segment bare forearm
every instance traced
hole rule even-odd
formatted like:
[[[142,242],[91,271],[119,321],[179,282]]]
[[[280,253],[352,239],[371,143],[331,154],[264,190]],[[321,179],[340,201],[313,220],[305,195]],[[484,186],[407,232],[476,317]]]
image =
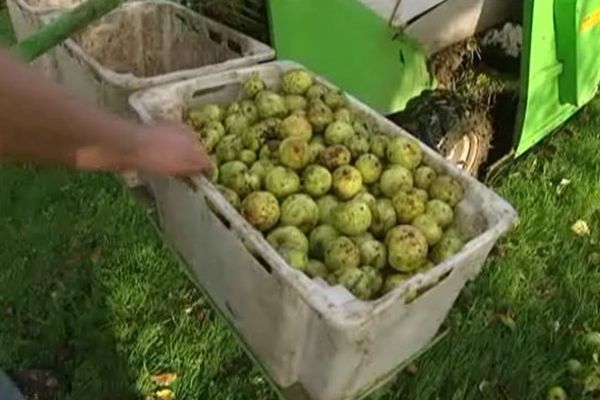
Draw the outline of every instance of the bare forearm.
[[[15,60],[4,50],[0,48],[0,160],[15,159],[37,163],[52,163],[82,169],[105,170],[119,170],[132,169],[168,175],[185,175],[201,173],[211,169],[211,161],[189,127],[179,123],[164,123],[152,126],[142,126],[120,119],[75,99],[59,86],[46,80],[31,69]]]
[[[138,134],[137,125],[113,117],[75,99],[59,86],[44,79],[33,70],[17,61],[3,49],[0,49],[0,125],[0,157],[61,164],[71,166],[94,169],[113,168],[133,168],[132,162],[137,146]]]

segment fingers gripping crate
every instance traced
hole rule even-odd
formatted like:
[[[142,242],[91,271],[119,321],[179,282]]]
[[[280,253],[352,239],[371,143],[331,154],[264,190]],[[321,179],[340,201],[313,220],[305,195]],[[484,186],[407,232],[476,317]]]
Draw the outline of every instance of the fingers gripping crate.
[[[516,214],[510,205],[483,185],[451,165],[436,153],[422,145],[427,163],[458,178],[465,188],[465,197],[456,210],[459,228],[471,238],[461,252],[425,273],[418,275],[378,300],[365,302],[356,299],[342,286],[331,287],[321,280],[313,280],[288,266],[257,232],[229,205],[214,186],[203,178],[197,179],[198,191],[193,193],[184,183],[170,178],[146,177],[155,196],[165,234],[186,261],[195,279],[212,298],[277,384],[283,388],[299,388],[313,400],[342,400],[355,398],[384,383],[400,365],[424,348],[435,335],[466,282],[478,275],[493,245],[515,222]],[[131,104],[143,121],[150,122],[162,119],[181,120],[184,109],[189,105],[208,103],[226,103],[238,98],[243,82],[256,72],[270,87],[277,87],[281,73],[298,65],[287,62],[272,63],[193,79],[151,89],[131,96]],[[409,136],[408,134],[355,99],[349,98],[351,107],[375,119],[379,130],[391,134]]]
[[[124,116],[130,116],[130,109],[127,100],[132,91],[192,77],[259,63],[275,58],[273,49],[251,38],[211,20],[173,2],[152,0],[127,2],[57,48],[58,70],[66,86],[81,98]]]

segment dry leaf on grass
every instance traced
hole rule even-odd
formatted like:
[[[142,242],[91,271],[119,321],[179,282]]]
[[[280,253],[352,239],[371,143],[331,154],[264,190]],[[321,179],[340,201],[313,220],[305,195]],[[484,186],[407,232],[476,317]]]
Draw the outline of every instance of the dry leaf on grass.
[[[559,195],[560,195],[564,192],[566,188],[570,186],[571,182],[571,180],[562,178],[556,189],[556,193]]]
[[[497,316],[499,320],[505,327],[514,332],[516,329],[516,323],[513,316],[509,313],[505,314],[501,314]]]
[[[177,378],[177,374],[173,373],[159,373],[161,374],[156,374],[151,377],[154,383],[159,386],[168,386],[172,384]]]
[[[571,227],[571,229],[572,233],[578,236],[589,236],[591,233],[590,229],[586,221],[580,219],[575,222]]]

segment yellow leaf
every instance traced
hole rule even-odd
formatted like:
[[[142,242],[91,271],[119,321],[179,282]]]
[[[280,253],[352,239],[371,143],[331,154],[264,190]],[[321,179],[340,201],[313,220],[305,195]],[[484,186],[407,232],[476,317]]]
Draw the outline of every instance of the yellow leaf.
[[[591,233],[590,229],[586,221],[582,220],[578,220],[571,226],[571,230],[575,235],[580,236],[589,236]]]
[[[161,373],[152,376],[152,379],[155,384],[159,386],[168,386],[172,384],[177,378],[177,374],[173,373]]]
[[[509,315],[504,314],[500,314],[499,317],[500,322],[506,327],[512,331],[516,331],[516,324],[513,318]]]
[[[155,399],[158,400],[172,400],[176,397],[173,391],[169,389],[162,389],[155,392]]]

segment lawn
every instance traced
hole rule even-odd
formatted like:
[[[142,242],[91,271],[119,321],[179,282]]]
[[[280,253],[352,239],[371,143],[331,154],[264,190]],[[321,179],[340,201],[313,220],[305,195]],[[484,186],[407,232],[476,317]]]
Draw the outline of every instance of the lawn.
[[[157,387],[152,378],[157,373],[177,373],[171,387],[177,399],[275,399],[274,394],[231,335],[179,269],[179,265],[155,233],[144,206],[134,200],[113,176],[4,165],[0,171],[0,368],[14,372],[37,368],[53,370],[60,379],[59,400],[138,399],[153,394]],[[497,246],[482,275],[465,290],[448,321],[450,333],[401,377],[383,399],[544,399],[550,386],[563,385],[573,398],[582,398],[582,385],[564,372],[567,360],[575,357],[590,368],[598,356],[581,342],[586,332],[600,329],[600,263],[597,256],[600,251],[600,105],[597,101],[572,120],[565,128],[517,162],[493,186],[517,208],[522,221],[517,229]],[[587,221],[592,233],[587,237],[576,237],[569,228],[578,218]]]

